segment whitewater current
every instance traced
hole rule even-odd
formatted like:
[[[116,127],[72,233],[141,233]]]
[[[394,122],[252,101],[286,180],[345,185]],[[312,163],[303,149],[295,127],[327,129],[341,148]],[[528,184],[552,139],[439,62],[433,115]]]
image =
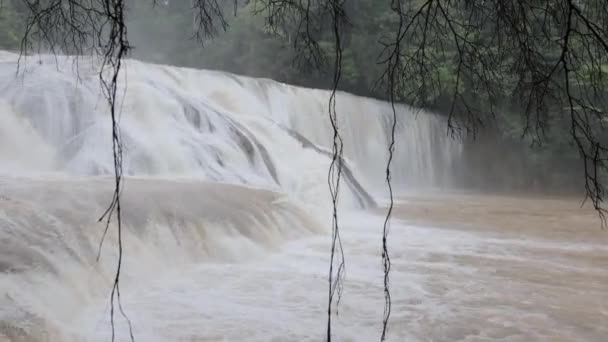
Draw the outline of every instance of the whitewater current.
[[[332,131],[327,112],[329,96],[327,91],[293,87],[270,80],[249,78],[226,73],[148,64],[129,59],[120,74],[118,96],[120,135],[122,143],[124,184],[121,195],[124,228],[125,264],[122,274],[124,298],[129,298],[127,293],[155,279],[203,264],[222,263],[229,273],[229,263],[242,262],[277,249],[289,240],[329,233],[330,203],[327,174],[331,158]],[[114,221],[102,246],[104,222],[97,222],[112,198],[114,168],[108,105],[100,87],[99,60],[93,57],[69,57],[38,55],[20,59],[17,55],[3,51],[0,55],[0,265],[0,335],[11,340],[94,340],[104,333],[87,331],[85,323],[73,324],[92,306],[86,317],[107,315],[107,298],[117,259],[117,240]],[[339,92],[337,98],[340,131],[344,142],[344,177],[338,205],[345,210],[373,208],[383,196],[391,107],[386,103]],[[398,147],[393,176],[397,187],[434,187],[450,184],[449,169],[462,148],[444,134],[442,118],[399,105]]]
[[[294,87],[270,80],[243,77],[221,72],[189,69],[127,60],[119,79],[119,124],[124,158],[122,198],[124,261],[121,279],[121,296],[124,309],[133,324],[136,341],[322,341],[325,332],[327,276],[329,261],[331,206],[327,180],[333,135],[328,114],[329,91]],[[103,244],[104,222],[97,221],[112,200],[114,167],[108,106],[99,83],[99,61],[92,57],[30,56],[20,60],[16,54],[0,51],[0,341],[110,341],[109,297],[117,261],[117,227],[112,220]],[[386,203],[385,171],[392,110],[388,103],[339,92],[336,97],[339,127],[344,143],[344,175],[339,200],[347,262],[347,284],[334,331],[338,341],[377,341],[383,308],[380,242],[382,215],[369,213]],[[527,318],[517,311],[510,312],[511,325],[498,324],[480,332],[462,327],[454,320],[456,307],[446,307],[437,296],[451,286],[466,284],[477,271],[468,267],[455,268],[449,263],[433,264],[422,272],[420,266],[431,249],[441,252],[462,251],[476,255],[485,243],[476,235],[418,228],[396,220],[391,229],[398,233],[390,242],[396,260],[406,260],[393,276],[395,307],[389,337],[395,340],[461,340],[468,336],[487,337],[508,336],[514,325],[525,326]],[[447,136],[445,118],[398,104],[397,141],[392,175],[397,193],[457,186],[450,172],[459,162],[463,146]],[[129,341],[125,318],[117,313],[117,341]],[[437,331],[431,329],[438,321],[448,325]],[[446,272],[446,278],[432,270]]]

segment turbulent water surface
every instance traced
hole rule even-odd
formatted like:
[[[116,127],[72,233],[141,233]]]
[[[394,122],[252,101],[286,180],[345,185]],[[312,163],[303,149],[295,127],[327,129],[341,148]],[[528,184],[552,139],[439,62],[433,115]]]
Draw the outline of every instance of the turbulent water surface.
[[[328,92],[287,86],[273,81],[128,61],[120,82],[121,136],[124,146],[125,181],[123,190],[124,260],[121,289],[123,309],[131,319],[137,341],[318,341],[324,339],[329,255],[329,196],[327,181],[332,135],[327,114]],[[446,136],[443,118],[399,105],[397,157],[394,166],[394,180],[401,197],[391,229],[393,315],[388,337],[395,341],[508,340],[601,341],[607,334],[608,300],[604,285],[608,279],[606,240],[592,214],[568,200],[528,200],[439,194],[432,189],[457,187],[450,171],[458,165],[463,147]],[[109,204],[113,192],[111,134],[107,105],[100,91],[96,59],[31,56],[16,75],[17,55],[0,53],[0,341],[108,341],[110,337],[108,300],[117,259],[117,238],[114,223],[100,249],[105,224],[96,221]],[[339,93],[338,110],[345,147],[344,184],[339,200],[346,261],[346,281],[334,332],[339,341],[370,341],[379,339],[383,307],[380,241],[386,189],[383,183],[391,110],[386,103]],[[129,340],[125,318],[117,313],[117,341]]]

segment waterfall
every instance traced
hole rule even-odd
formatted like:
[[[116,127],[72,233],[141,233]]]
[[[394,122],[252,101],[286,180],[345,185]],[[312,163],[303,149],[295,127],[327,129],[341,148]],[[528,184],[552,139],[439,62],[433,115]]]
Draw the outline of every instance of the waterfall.
[[[300,88],[265,79],[247,78],[226,73],[148,64],[129,59],[119,79],[120,129],[124,152],[123,210],[127,251],[124,282],[136,283],[140,277],[184,264],[215,260],[238,260],[278,245],[280,241],[327,230],[329,199],[327,172],[331,157],[331,130],[327,110],[329,91]],[[76,341],[82,339],[68,324],[84,303],[104,296],[108,288],[97,285],[107,282],[114,270],[116,239],[112,225],[99,264],[96,258],[104,224],[95,221],[111,200],[113,168],[110,121],[107,104],[100,89],[97,60],[91,57],[29,56],[17,73],[18,55],[0,51],[0,287],[6,295],[0,298],[0,337],[62,340],[71,335]],[[384,177],[392,106],[383,102],[339,92],[337,99],[340,130],[344,141],[345,184],[339,202],[345,208],[368,208],[385,194]],[[461,146],[446,136],[444,118],[399,104],[394,180],[400,190],[453,185],[449,172],[461,153]]]
[[[289,131],[295,132],[315,146],[330,150],[332,134],[327,111],[329,92],[321,90],[299,88],[268,80],[243,77],[225,73],[181,68],[128,61],[120,82],[121,133],[125,151],[125,171],[126,175],[177,176],[259,186],[293,192],[299,187],[318,183],[318,176],[325,177],[327,158],[298,141]],[[113,167],[111,151],[110,128],[106,104],[101,92],[94,59],[56,59],[52,56],[29,57],[29,62],[20,75],[16,75],[16,56],[4,53],[0,61],[0,109],[2,113],[2,172],[46,171],[80,175],[111,174]],[[460,155],[461,145],[446,136],[446,121],[441,117],[399,105],[395,169],[393,173],[397,183],[409,188],[451,186],[450,169]],[[343,138],[346,161],[364,184],[376,186],[383,183],[392,107],[387,103],[340,92],[337,99],[340,130]],[[77,65],[78,73],[72,72]]]

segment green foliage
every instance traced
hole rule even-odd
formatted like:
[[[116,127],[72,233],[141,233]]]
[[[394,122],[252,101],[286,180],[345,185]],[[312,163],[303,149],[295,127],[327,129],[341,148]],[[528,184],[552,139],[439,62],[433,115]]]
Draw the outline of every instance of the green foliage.
[[[12,2],[7,0],[0,1],[0,49],[9,50],[15,50],[19,48],[23,29],[21,23],[23,22],[22,15],[16,11]]]

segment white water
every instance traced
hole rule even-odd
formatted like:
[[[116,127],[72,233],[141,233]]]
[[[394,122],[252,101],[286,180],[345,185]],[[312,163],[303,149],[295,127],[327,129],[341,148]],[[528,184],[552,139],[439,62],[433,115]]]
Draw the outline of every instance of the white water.
[[[125,265],[122,279],[125,302],[143,284],[169,279],[188,279],[191,270],[216,262],[242,262],[251,258],[263,258],[288,240],[317,233],[327,238],[329,218],[329,196],[327,185],[331,132],[327,114],[328,92],[293,87],[268,80],[253,79],[216,72],[192,70],[128,61],[120,79],[121,136],[124,146],[124,174],[123,207],[125,230]],[[72,59],[49,56],[28,57],[17,75],[17,55],[3,52],[0,56],[0,213],[0,284],[6,295],[0,299],[0,331],[9,338],[94,339],[106,335],[106,328],[90,330],[91,317],[107,317],[107,297],[111,276],[115,270],[117,241],[113,224],[98,263],[95,259],[104,224],[95,222],[111,199],[113,166],[111,150],[111,127],[105,100],[100,91],[97,62],[90,58]],[[346,172],[339,205],[344,209],[375,206],[373,195],[382,193],[390,110],[386,103],[339,93],[338,98],[341,131],[345,144]],[[402,187],[433,187],[449,184],[449,168],[461,148],[442,134],[443,121],[437,117],[423,113],[418,116],[407,107],[399,106],[398,155],[394,170],[394,181]],[[175,300],[176,315],[189,315],[193,312],[179,310],[180,295],[162,295],[169,313]],[[321,324],[322,292],[315,292],[310,314]],[[159,308],[125,304],[131,310],[155,313]],[[160,340],[177,338],[181,333],[170,327]],[[236,339],[239,333],[216,327],[218,333]],[[230,267],[220,263],[216,270],[228,277]],[[145,314],[133,314],[134,325],[139,328]],[[325,261],[315,266],[325,273]],[[138,335],[154,330],[137,328]],[[285,327],[290,330],[297,317]],[[226,310],[221,301],[214,304]],[[195,272],[191,282],[198,282]]]
[[[121,131],[125,150],[123,204],[125,263],[122,275],[122,299],[139,341],[320,341],[324,336],[329,237],[327,174],[331,133],[326,111],[329,92],[292,87],[268,80],[253,79],[216,72],[191,70],[129,61],[121,78]],[[99,263],[95,259],[104,224],[95,222],[111,199],[113,170],[109,119],[94,60],[80,59],[76,76],[74,60],[44,56],[30,57],[19,76],[15,75],[17,55],[0,53],[0,340],[109,341],[108,297],[116,261],[116,233],[112,224]],[[390,108],[386,103],[340,93],[337,100],[348,172],[341,196],[347,263],[347,279],[341,316],[336,321],[336,335],[340,341],[369,341],[378,339],[383,306],[379,240],[382,218],[360,212],[382,198]],[[406,260],[393,274],[394,321],[389,336],[394,340],[450,340],[512,336],[514,324],[527,328],[526,316],[517,310],[503,314],[487,329],[481,331],[462,328],[455,316],[473,322],[471,312],[456,313],[460,304],[477,295],[468,280],[477,271],[461,267],[448,273],[454,265],[426,261],[423,256],[433,251],[476,255],[485,242],[475,236],[394,224],[393,249],[398,251],[395,260]],[[445,123],[439,117],[398,106],[399,123],[394,179],[400,190],[451,186],[450,170],[461,154],[461,146],[445,136]],[[128,341],[125,323],[118,314],[118,341]],[[454,294],[445,294],[449,286],[460,287]],[[500,255],[509,249],[503,246],[494,251]],[[435,324],[446,326],[434,331]]]

